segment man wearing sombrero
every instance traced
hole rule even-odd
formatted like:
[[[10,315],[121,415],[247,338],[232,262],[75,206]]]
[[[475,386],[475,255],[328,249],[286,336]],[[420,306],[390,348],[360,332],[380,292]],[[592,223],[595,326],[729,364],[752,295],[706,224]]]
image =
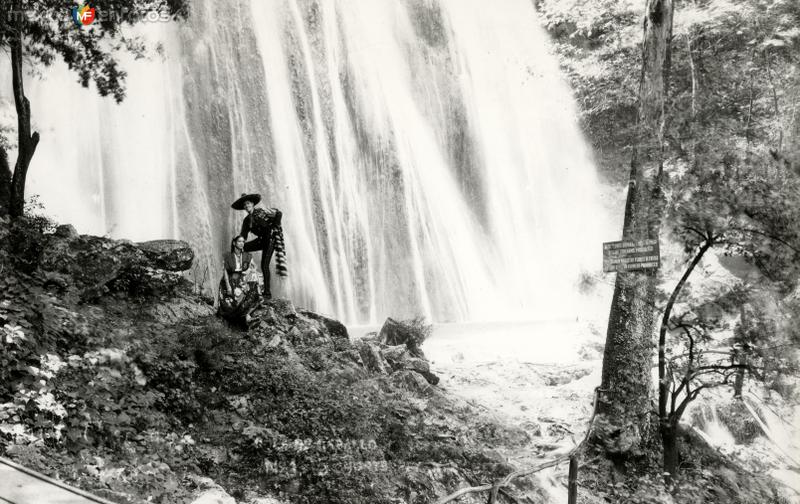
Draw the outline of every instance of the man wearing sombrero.
[[[236,210],[244,210],[248,214],[243,221],[240,235],[246,239],[249,233],[255,234],[256,238],[244,244],[245,252],[262,251],[261,265],[264,281],[264,298],[271,299],[269,264],[274,251],[277,256],[276,271],[281,276],[286,276],[286,272],[281,223],[282,214],[277,208],[264,209],[257,206],[261,200],[261,194],[243,194],[230,206]]]

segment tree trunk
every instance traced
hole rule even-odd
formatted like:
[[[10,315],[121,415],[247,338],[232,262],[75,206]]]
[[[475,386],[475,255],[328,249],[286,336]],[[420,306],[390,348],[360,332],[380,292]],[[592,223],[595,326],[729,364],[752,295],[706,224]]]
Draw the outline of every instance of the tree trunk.
[[[745,379],[745,372],[747,364],[748,364],[747,355],[742,353],[739,357],[735,363],[742,366],[737,368],[735,377],[734,382],[734,398],[741,399],[742,397],[743,387]]]
[[[38,132],[31,133],[31,119],[30,104],[24,93],[23,80],[23,70],[22,31],[20,27],[17,33],[10,41],[12,68],[12,77],[13,91],[18,122],[18,155],[12,179],[9,206],[9,214],[13,217],[20,217],[24,211],[26,178],[29,166],[39,141],[39,136]]]
[[[747,352],[746,348],[753,339],[752,332],[754,328],[751,324],[757,323],[752,305],[748,301],[740,306],[740,318],[738,330],[734,332],[734,343],[732,351],[732,357],[731,364],[743,366],[736,369],[733,386],[734,392],[734,398],[741,398],[744,384],[747,361]]]
[[[656,274],[648,272],[618,273],[609,317],[602,375],[603,400],[599,403],[598,412],[601,416],[596,436],[609,453],[634,454],[655,437],[650,419],[651,373],[655,324],[654,307],[656,288]],[[632,240],[647,238],[658,238],[662,211],[661,182],[663,170],[663,133],[666,126],[665,104],[670,63],[670,47],[672,35],[673,0],[647,0],[644,23],[643,62],[640,84],[637,145],[633,145],[633,151],[623,229],[623,239]]]
[[[11,190],[12,176],[8,162],[8,158],[6,150],[0,145],[0,217],[8,216],[11,194]]]
[[[665,306],[659,331],[658,348],[658,408],[659,420],[663,431],[666,424],[670,421],[668,416],[667,409],[669,399],[670,383],[670,376],[667,375],[666,342],[672,310],[685,284],[706,253],[714,244],[714,237],[709,235],[692,260],[672,292]],[[690,356],[689,366],[694,366]]]
[[[662,426],[661,432],[663,455],[663,466],[665,474],[665,480],[667,484],[671,483],[673,478],[677,475],[679,464],[679,452],[677,430],[676,425],[671,425],[667,426]]]

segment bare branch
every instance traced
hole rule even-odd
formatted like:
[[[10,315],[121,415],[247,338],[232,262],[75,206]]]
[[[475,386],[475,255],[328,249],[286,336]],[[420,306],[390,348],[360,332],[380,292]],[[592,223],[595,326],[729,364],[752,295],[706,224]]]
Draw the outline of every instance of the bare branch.
[[[786,246],[795,252],[800,253],[800,249],[791,244],[783,239],[779,237],[756,229],[750,228],[735,227],[731,230],[747,233],[757,234],[773,240]]]

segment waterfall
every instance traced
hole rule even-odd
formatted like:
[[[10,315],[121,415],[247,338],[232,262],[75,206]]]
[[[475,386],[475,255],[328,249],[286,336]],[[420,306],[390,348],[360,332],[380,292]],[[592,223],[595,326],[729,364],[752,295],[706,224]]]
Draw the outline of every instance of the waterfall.
[[[28,79],[35,126],[43,137],[30,169],[28,194],[40,194],[48,212],[86,232],[138,240],[171,236],[188,240],[199,251],[194,276],[213,286],[220,270],[220,257],[244,217],[229,206],[241,192],[261,192],[265,204],[283,210],[290,275],[272,290],[299,304],[357,323],[376,322],[387,316],[424,316],[434,321],[507,320],[577,316],[579,297],[576,286],[580,273],[599,269],[601,241],[616,237],[618,230],[609,227],[590,153],[576,123],[577,109],[531,0],[233,0],[224,6],[210,0],[197,0],[189,20],[180,26],[155,23],[136,28],[148,41],[163,41],[163,54],[146,61],[124,61],[128,74],[128,96],[121,106],[78,86],[62,64],[45,70],[43,80]],[[0,87],[0,97],[8,108],[9,89]]]

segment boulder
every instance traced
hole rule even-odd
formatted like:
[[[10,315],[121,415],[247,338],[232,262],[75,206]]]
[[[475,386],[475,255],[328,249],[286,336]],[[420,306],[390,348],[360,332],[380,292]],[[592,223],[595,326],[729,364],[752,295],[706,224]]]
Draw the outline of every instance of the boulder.
[[[154,267],[170,271],[185,271],[191,268],[194,257],[194,253],[190,246],[186,241],[163,239],[137,243],[136,246],[145,253],[152,263]]]
[[[407,390],[419,393],[428,393],[431,389],[431,385],[418,373],[408,370],[401,370],[392,374],[391,377],[392,381],[398,386]]]
[[[132,295],[159,295],[172,293],[176,287],[185,283],[179,271],[192,263],[193,253],[186,243],[170,240],[147,242],[140,247],[128,242],[87,235],[74,236],[71,231],[65,228],[60,233],[50,235],[43,248],[39,263],[40,271],[65,275],[70,278],[69,286],[78,290],[82,301],[94,301],[110,292],[125,292]]]
[[[69,240],[74,239],[79,237],[79,234],[75,228],[75,227],[70,224],[64,224],[56,227],[54,234],[57,237]]]
[[[349,340],[349,335],[345,326],[340,322],[334,319],[306,310],[301,310],[300,313],[309,319],[317,321],[322,324],[332,339],[338,339]]]
[[[365,341],[379,342],[379,340],[378,333],[374,331],[370,331],[365,334],[360,338]]]
[[[408,351],[405,345],[395,345],[397,346],[382,347],[380,351],[382,355],[393,368],[398,369],[403,368],[403,362],[411,357],[411,355]]]
[[[437,385],[440,378],[430,371],[430,365],[428,361],[419,358],[411,357],[402,362],[404,369],[416,372],[422,376],[426,381],[432,385]]]
[[[379,348],[376,344],[368,342],[360,342],[357,346],[360,356],[365,367],[370,371],[386,375],[388,366],[386,361],[381,354]]]
[[[420,346],[426,335],[410,324],[398,321],[391,318],[387,318],[378,335],[379,341],[389,346],[404,345],[414,357],[425,358]]]
[[[76,287],[81,290],[94,287],[102,294],[104,286],[124,273],[134,268],[141,268],[149,262],[143,251],[131,245],[116,242],[112,240],[91,236],[84,236],[68,240],[54,235],[44,248],[40,262],[40,268],[46,272],[54,272],[69,276]]]
[[[384,347],[380,349],[381,356],[386,360],[393,370],[407,370],[415,372],[421,375],[426,381],[432,385],[437,385],[440,379],[430,371],[430,365],[427,360],[417,357],[412,356],[405,345],[394,345],[396,346]],[[363,344],[370,344],[370,342],[363,342]]]
[[[411,357],[403,361],[404,369],[415,371],[422,374],[430,372],[430,364],[426,361],[419,358]]]

